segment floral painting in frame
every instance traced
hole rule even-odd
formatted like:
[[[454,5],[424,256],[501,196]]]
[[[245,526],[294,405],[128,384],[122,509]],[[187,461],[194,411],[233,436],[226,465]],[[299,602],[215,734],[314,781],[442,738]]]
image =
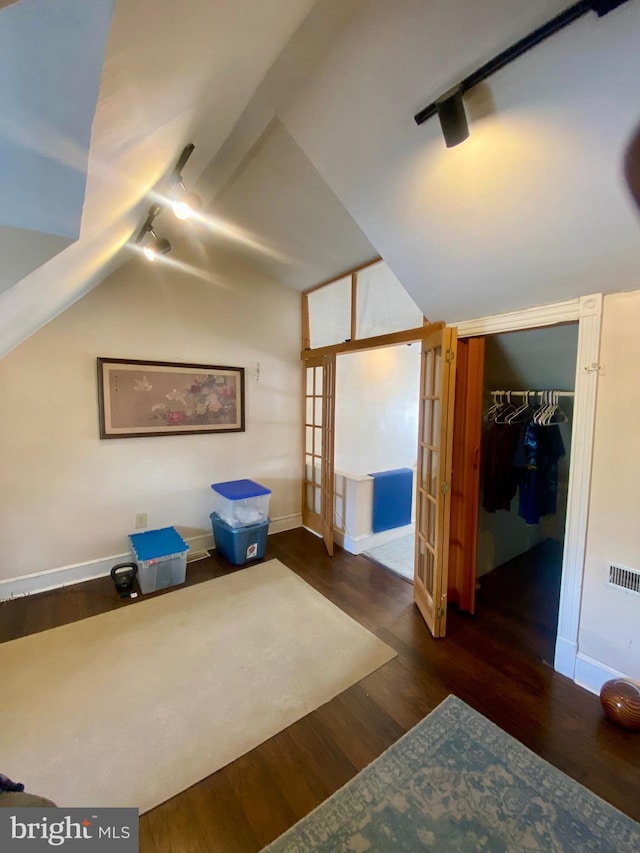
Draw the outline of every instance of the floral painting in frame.
[[[244,368],[232,367],[123,359],[119,360],[99,357],[97,361],[100,438],[114,438],[244,431]]]

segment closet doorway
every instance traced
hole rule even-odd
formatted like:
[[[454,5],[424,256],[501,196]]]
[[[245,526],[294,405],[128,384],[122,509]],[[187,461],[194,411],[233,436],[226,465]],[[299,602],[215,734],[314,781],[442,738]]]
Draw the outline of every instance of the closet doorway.
[[[472,416],[481,418],[480,430],[475,426],[482,450],[476,475],[477,503],[477,527],[467,539],[469,547],[475,550],[475,599],[470,608],[479,620],[490,619],[497,630],[513,633],[512,642],[526,645],[535,657],[553,666],[557,631],[565,533],[578,335],[578,323],[560,325],[485,336],[482,374],[476,371],[475,382],[482,382],[482,410]],[[452,546],[455,553],[455,522],[452,526]]]

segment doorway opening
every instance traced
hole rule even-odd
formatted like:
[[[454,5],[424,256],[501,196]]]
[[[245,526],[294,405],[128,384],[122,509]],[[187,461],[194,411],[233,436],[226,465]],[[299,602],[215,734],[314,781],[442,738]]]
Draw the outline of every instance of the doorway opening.
[[[338,354],[336,361],[335,425],[335,540],[352,553],[360,553],[412,584],[414,578],[416,457],[418,438],[421,343],[416,341],[370,350]]]
[[[556,642],[567,510],[578,334],[578,323],[492,335],[485,338],[482,443],[476,560],[476,617],[481,620],[490,611],[505,618],[496,622],[499,630],[513,633],[512,640],[525,645],[537,659],[553,666]],[[562,392],[554,398],[548,391]]]

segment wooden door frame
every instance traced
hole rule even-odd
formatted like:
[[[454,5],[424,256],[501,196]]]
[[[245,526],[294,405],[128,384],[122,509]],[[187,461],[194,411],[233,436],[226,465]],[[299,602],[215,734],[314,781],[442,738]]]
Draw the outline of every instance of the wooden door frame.
[[[429,324],[425,317],[423,326],[407,330],[366,338],[349,341],[339,344],[302,350],[300,354],[303,371],[303,383],[307,362],[329,357],[333,360],[334,372],[333,405],[335,405],[335,394],[336,360],[338,355],[365,351],[414,342],[420,342],[435,331],[444,329],[446,325],[444,322]],[[333,435],[328,437],[332,455],[335,451],[335,417],[332,417],[332,425]],[[305,523],[305,478],[303,473],[302,482],[302,512],[303,526]],[[335,511],[335,494],[334,479],[332,476],[331,491],[331,498],[333,510],[332,517],[333,522]],[[305,313],[303,309],[303,344],[305,341],[304,334],[308,332],[308,328],[305,324]],[[305,471],[305,449],[303,440],[302,471]],[[305,393],[303,389],[303,426],[305,422]],[[313,528],[308,527],[313,533],[320,533]]]
[[[599,293],[553,304],[452,324],[457,326],[459,338],[536,328],[577,321],[579,325],[569,482],[558,623],[553,669],[574,680],[579,656],[578,633],[585,558],[597,392],[603,295]]]

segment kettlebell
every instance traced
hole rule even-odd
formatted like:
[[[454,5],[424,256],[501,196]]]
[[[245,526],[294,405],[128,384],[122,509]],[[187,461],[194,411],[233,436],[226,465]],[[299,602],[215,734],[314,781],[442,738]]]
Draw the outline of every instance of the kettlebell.
[[[117,591],[121,598],[128,597],[132,592],[134,583],[138,570],[138,565],[134,562],[116,564],[111,570],[111,576]]]

